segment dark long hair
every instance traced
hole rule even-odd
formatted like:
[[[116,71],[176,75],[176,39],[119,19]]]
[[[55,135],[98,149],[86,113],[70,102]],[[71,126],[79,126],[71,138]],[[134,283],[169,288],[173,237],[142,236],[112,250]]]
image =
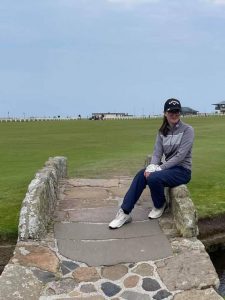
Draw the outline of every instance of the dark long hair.
[[[169,129],[169,124],[165,115],[164,114],[163,122],[160,128],[159,127],[159,131],[162,135],[163,133],[163,136],[167,136]]]

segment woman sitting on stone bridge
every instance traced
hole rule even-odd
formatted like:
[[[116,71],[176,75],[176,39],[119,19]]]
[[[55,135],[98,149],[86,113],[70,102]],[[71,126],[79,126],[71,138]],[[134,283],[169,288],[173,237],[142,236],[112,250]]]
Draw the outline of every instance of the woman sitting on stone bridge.
[[[164,187],[174,187],[179,185],[188,183],[191,178],[192,156],[192,149],[194,137],[194,130],[190,125],[186,124],[180,120],[181,109],[181,105],[179,100],[172,98],[166,101],[164,105],[164,117],[163,122],[158,132],[150,165],[145,169],[139,171],[134,178],[128,191],[125,196],[122,204],[114,220],[110,222],[109,226],[112,230],[120,227],[126,223],[131,222],[132,219],[130,215],[131,212],[146,186],[148,184],[154,206],[148,216],[151,219],[160,218],[166,207],[166,201],[164,193]],[[161,163],[163,155],[165,156],[165,162]]]

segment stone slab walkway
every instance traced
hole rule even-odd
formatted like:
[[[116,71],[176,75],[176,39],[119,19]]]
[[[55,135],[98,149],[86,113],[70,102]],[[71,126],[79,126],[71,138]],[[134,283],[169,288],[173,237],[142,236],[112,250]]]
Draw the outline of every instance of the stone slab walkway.
[[[158,220],[149,220],[147,216],[149,212],[151,204],[150,198],[147,192],[143,196],[138,207],[133,210],[132,214],[133,222],[122,227],[116,230],[110,230],[108,224],[115,216],[122,198],[122,196],[131,180],[121,180],[116,179],[107,181],[94,179],[85,181],[70,179],[64,187],[56,211],[57,221],[54,227],[55,236],[60,254],[70,259],[83,262],[90,266],[112,265],[120,263],[137,262],[145,260],[154,260],[167,257],[172,255],[171,245],[159,225]]]
[[[47,236],[42,241],[34,241],[18,242],[13,257],[0,278],[0,300],[22,299],[27,300],[59,300],[74,299],[99,300],[108,299],[117,300],[121,299],[136,300],[223,300],[215,290],[219,283],[218,277],[203,244],[196,238],[183,238],[178,236],[170,211],[163,214],[159,221],[151,221],[147,218],[150,208],[149,194],[146,189],[133,213],[133,222],[123,227],[119,230],[108,230],[107,223],[113,218],[130,183],[130,178],[118,178],[108,180],[70,179],[61,181],[61,192],[54,218],[54,223]],[[115,246],[111,245],[113,240]]]

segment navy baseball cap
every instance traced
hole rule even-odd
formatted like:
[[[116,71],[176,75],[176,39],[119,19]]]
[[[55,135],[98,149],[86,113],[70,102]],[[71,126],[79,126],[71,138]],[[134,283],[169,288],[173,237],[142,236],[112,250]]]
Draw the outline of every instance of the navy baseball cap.
[[[181,111],[181,104],[179,100],[172,98],[170,99],[169,99],[165,102],[164,107],[164,112],[168,112],[170,111],[177,110]]]

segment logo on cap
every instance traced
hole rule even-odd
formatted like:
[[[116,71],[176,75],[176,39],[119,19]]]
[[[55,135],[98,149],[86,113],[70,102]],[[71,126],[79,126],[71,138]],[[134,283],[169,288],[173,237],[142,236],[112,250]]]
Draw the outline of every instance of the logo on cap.
[[[173,100],[169,102],[169,105],[172,105],[170,104],[175,105],[179,105],[181,104],[177,101],[175,100]]]

